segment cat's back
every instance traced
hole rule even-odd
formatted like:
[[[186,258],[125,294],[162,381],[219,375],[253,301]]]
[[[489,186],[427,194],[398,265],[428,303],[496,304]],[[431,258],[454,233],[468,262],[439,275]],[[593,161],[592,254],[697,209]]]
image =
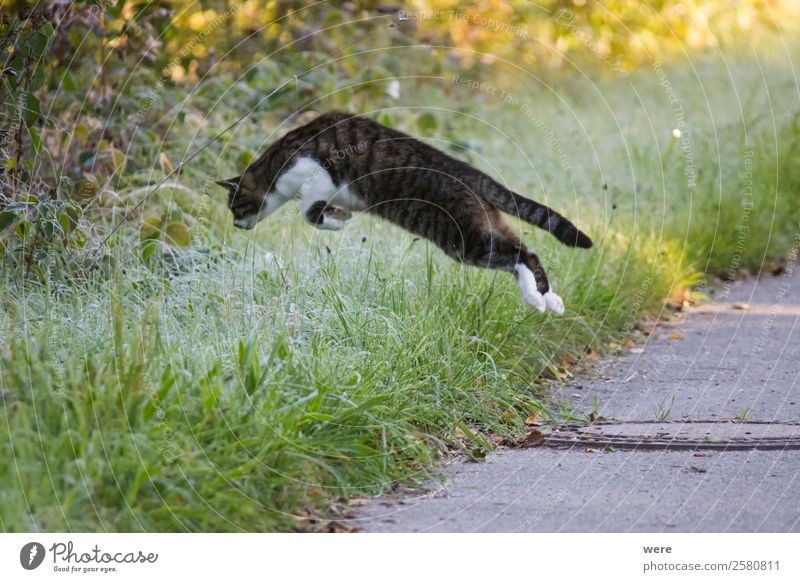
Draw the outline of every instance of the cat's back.
[[[406,145],[411,148],[433,149],[428,145],[401,131],[386,126],[366,117],[359,116],[348,112],[334,110],[322,114],[313,120],[291,132],[304,135],[308,137],[328,137],[332,139],[336,139],[340,146],[359,144],[363,147],[379,144],[396,146],[400,144]],[[441,154],[445,153],[436,151]]]
[[[307,123],[288,132],[275,144],[276,148],[290,152],[292,157],[305,156],[310,156],[321,161],[340,150],[346,149],[359,142],[370,143],[376,139],[379,131],[380,125],[367,119],[359,117],[350,113],[338,111],[331,111],[322,114]]]
[[[451,192],[462,189],[464,180],[472,176],[472,168],[441,151],[401,131],[387,127],[373,120],[346,112],[333,110],[322,114],[285,135],[280,146],[281,150],[288,152],[291,158],[309,157],[324,167],[336,185],[355,181],[352,187],[357,194],[370,198],[381,192],[407,190],[406,195],[424,198],[437,197],[439,191]]]

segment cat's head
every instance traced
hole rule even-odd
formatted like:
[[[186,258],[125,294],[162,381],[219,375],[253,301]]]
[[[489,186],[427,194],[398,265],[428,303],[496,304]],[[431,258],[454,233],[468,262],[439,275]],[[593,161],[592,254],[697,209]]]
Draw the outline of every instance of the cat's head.
[[[228,197],[227,204],[233,215],[233,223],[237,228],[252,229],[262,219],[272,212],[265,186],[260,185],[252,172],[246,171],[241,176],[215,182],[228,190]]]

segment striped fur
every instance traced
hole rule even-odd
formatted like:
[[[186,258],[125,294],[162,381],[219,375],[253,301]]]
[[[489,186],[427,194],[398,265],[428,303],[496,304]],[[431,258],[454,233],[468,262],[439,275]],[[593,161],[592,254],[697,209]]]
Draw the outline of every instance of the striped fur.
[[[291,199],[300,197],[303,214],[309,224],[322,229],[339,230],[354,212],[366,212],[377,215],[433,242],[452,258],[481,267],[504,270],[515,274],[525,302],[539,310],[563,311],[563,302],[552,290],[538,257],[519,240],[504,218],[503,212],[514,215],[549,232],[564,244],[585,248],[593,246],[590,238],[557,212],[507,189],[482,172],[408,135],[365,118],[332,111],[288,133],[274,143],[239,176],[218,183],[229,190],[228,204],[237,227],[249,229]]]

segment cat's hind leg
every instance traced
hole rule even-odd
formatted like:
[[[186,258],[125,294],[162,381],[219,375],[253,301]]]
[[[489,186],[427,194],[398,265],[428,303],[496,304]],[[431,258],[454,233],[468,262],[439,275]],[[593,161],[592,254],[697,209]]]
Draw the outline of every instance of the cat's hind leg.
[[[514,268],[514,273],[520,288],[521,294],[526,303],[541,312],[548,310],[558,315],[562,315],[564,311],[564,306],[562,298],[555,293],[549,285],[543,294],[538,280],[542,278],[543,274],[540,265],[538,271],[531,268],[531,261],[517,263]],[[537,273],[541,274],[537,278]]]
[[[534,273],[526,264],[521,262],[516,264],[514,268],[514,275],[519,286],[521,295],[526,304],[540,312],[544,312],[547,306],[546,302],[542,293],[538,291]]]
[[[548,310],[558,315],[564,314],[564,307],[562,299],[554,293],[537,255],[529,251],[521,241],[507,228],[494,222],[492,230],[486,233],[484,248],[484,253],[473,261],[480,266],[513,272],[520,289],[521,295],[526,304],[541,312]]]
[[[548,310],[558,315],[562,315],[564,311],[563,299],[555,293],[550,285],[546,275],[537,255],[529,251],[521,262],[516,265],[514,271],[524,299],[531,305],[541,311]],[[533,297],[533,304],[527,297]]]

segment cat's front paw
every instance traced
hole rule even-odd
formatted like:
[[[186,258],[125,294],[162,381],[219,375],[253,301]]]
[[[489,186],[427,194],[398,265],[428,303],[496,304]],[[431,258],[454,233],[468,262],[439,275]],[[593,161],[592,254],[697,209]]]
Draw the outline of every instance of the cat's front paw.
[[[543,299],[547,309],[557,315],[562,315],[564,312],[564,304],[562,298],[553,292],[549,291],[543,295]]]
[[[352,219],[352,212],[344,208],[332,206],[328,206],[324,211],[324,215],[326,219],[331,218],[343,222]]]
[[[315,226],[322,230],[339,231],[343,229],[345,225],[345,221],[325,215],[320,223]]]

